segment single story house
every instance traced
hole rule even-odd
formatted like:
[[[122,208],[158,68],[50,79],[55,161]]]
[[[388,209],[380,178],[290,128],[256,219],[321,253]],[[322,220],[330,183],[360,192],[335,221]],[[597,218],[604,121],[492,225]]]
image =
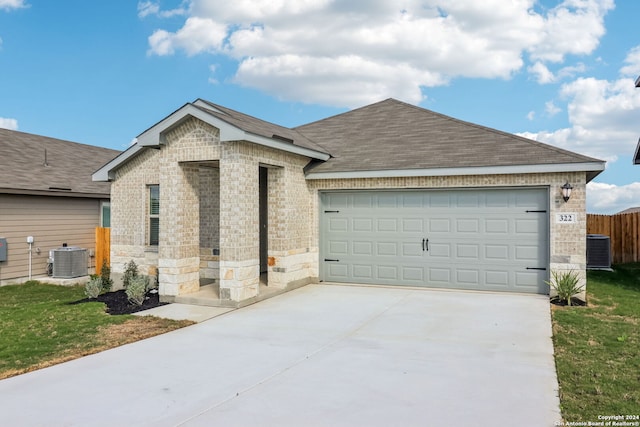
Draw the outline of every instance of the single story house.
[[[32,278],[46,277],[49,251],[60,247],[65,243],[70,247],[76,246],[87,249],[90,255],[95,248],[95,228],[108,221],[110,184],[106,182],[95,182],[90,178],[95,170],[117,155],[119,151],[5,129],[0,129],[0,248],[0,284],[19,283]],[[88,255],[87,266],[91,271],[93,258]],[[34,241],[28,243],[30,236]]]
[[[415,286],[548,294],[550,270],[576,270],[585,283],[586,253],[586,184],[604,170],[605,162],[504,132],[465,122],[393,99],[389,99],[295,128],[286,128],[200,99],[186,104],[138,136],[137,143],[94,173],[93,180],[111,182],[111,250],[112,272],[122,272],[125,263],[133,259],[143,271],[158,275],[160,293],[165,302],[199,290],[200,282],[216,280],[221,300],[238,304],[258,297],[265,284],[268,288],[289,289],[318,281],[401,286]]]

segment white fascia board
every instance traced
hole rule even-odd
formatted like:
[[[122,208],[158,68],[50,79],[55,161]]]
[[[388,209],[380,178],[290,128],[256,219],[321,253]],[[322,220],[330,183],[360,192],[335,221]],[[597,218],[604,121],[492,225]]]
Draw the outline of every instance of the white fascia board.
[[[187,104],[138,136],[138,144],[144,147],[157,147],[165,142],[161,138],[163,133],[180,124],[190,116],[192,116],[206,122],[211,122],[212,116],[190,104]]]
[[[115,174],[114,170],[121,164],[125,163],[129,159],[136,155],[145,148],[136,143],[123,152],[92,174],[92,181],[98,181],[103,182],[110,181],[115,179]]]
[[[306,148],[286,142],[273,139],[243,131],[238,129],[242,133],[240,135],[223,139],[221,130],[221,141],[247,141],[271,148],[316,159],[325,161],[331,158],[329,154]]]
[[[475,167],[447,168],[419,169],[391,170],[348,171],[344,172],[326,172],[310,173],[306,175],[306,179],[310,180],[333,179],[380,178],[434,176],[486,175],[503,174],[519,174],[542,173],[567,172],[602,172],[605,168],[605,162],[585,162],[583,163],[547,164],[533,165],[503,166]]]

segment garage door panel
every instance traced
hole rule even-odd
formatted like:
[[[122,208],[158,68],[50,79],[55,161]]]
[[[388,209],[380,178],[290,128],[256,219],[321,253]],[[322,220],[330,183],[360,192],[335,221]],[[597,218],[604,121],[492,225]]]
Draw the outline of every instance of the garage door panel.
[[[401,256],[404,257],[416,258],[423,259],[423,252],[422,245],[418,242],[403,242],[401,245]]]
[[[425,280],[424,273],[424,269],[420,267],[402,267],[402,281],[410,282],[415,285],[422,285]]]
[[[402,226],[401,228],[403,233],[423,233],[424,229],[424,220],[421,218],[401,218]]]
[[[485,284],[490,287],[507,287],[509,283],[509,275],[508,271],[500,270],[486,270],[485,273]]]
[[[395,281],[400,279],[398,273],[399,267],[395,265],[376,265],[376,277],[382,280],[391,280]]]
[[[509,245],[503,244],[489,244],[485,246],[485,259],[492,261],[508,261],[510,253],[509,249]]]
[[[426,207],[433,208],[451,208],[451,197],[450,193],[444,192],[434,192],[432,193],[427,193],[427,200]]]
[[[326,266],[328,270],[330,276],[335,278],[334,280],[342,279],[344,280],[349,279],[349,272],[348,265],[345,264],[329,263]]]
[[[395,193],[379,193],[377,199],[377,206],[381,208],[396,208],[398,205],[398,195]]]
[[[376,229],[379,232],[398,232],[398,219],[394,218],[381,218],[377,220]]]
[[[367,191],[321,194],[321,279],[329,281],[507,291],[546,293],[549,287],[544,282],[548,277],[548,193],[547,189],[503,190],[485,190],[416,191]]]
[[[398,255],[398,247],[397,243],[393,242],[377,242],[376,249],[376,255],[381,256],[394,256],[394,257]]]
[[[507,193],[501,192],[494,192],[486,195],[485,204],[486,207],[495,208],[505,208],[509,207],[511,195]]]
[[[374,278],[373,271],[374,270],[372,265],[354,264],[352,267],[352,276],[357,279],[364,281],[368,281]]]
[[[452,251],[451,248],[451,244],[445,243],[435,243],[429,242],[429,258],[441,258],[450,259]]]
[[[428,230],[430,234],[437,233],[450,233],[452,228],[451,225],[451,218],[434,218],[432,219],[428,219]]]
[[[369,232],[373,231],[373,220],[369,218],[354,218],[352,222],[352,230],[355,232]]]
[[[328,231],[331,232],[340,233],[347,232],[349,223],[348,219],[344,218],[329,218],[328,223]]]
[[[485,222],[485,233],[496,235],[505,235],[509,233],[509,219],[502,219],[487,219]]]
[[[374,203],[373,202],[373,195],[365,193],[362,193],[353,195],[353,209],[364,208],[372,208]],[[344,209],[348,206],[340,206]]]
[[[468,261],[469,260],[480,260],[480,244],[456,244],[456,257],[460,260]]]
[[[448,268],[432,267],[428,269],[429,273],[428,278],[429,282],[434,285],[445,285],[445,286],[451,282],[451,270]]]
[[[515,220],[515,229],[516,233],[521,234],[527,234],[538,235],[541,231],[542,226],[540,218],[533,218],[531,219],[519,219]]]
[[[461,218],[456,220],[456,227],[455,231],[458,233],[469,233],[476,234],[480,232],[480,219]]]
[[[542,250],[542,248],[536,245],[527,246],[525,245],[517,245],[515,248],[515,259],[519,261],[536,261],[540,259],[540,255]]]
[[[353,244],[352,254],[358,256],[373,256],[373,243],[370,241],[354,241]]]
[[[344,255],[348,254],[348,242],[346,241],[330,241],[329,244],[329,253],[333,255]]]
[[[480,196],[475,192],[462,192],[457,194],[457,199],[456,208],[478,208],[480,205]]]

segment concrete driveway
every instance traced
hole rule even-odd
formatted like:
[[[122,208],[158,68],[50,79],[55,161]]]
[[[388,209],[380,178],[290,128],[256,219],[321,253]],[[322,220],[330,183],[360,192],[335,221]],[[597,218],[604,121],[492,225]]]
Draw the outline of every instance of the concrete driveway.
[[[125,426],[515,426],[551,426],[560,419],[558,389],[553,356],[548,298],[544,296],[355,286],[311,285],[174,332],[42,370],[0,381],[0,416],[3,425],[20,426]]]

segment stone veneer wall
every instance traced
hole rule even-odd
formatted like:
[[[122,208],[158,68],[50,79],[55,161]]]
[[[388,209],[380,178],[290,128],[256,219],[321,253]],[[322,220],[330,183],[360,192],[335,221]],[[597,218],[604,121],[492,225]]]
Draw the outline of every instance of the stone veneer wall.
[[[453,176],[447,177],[412,177],[388,178],[309,180],[308,184],[313,193],[310,214],[313,219],[313,237],[310,247],[319,247],[319,191],[327,190],[382,189],[432,189],[455,188],[508,187],[549,187],[550,269],[561,272],[572,270],[578,273],[582,284],[586,286],[586,173],[571,172],[567,173]],[[561,224],[556,222],[556,214],[569,212],[576,213],[578,221],[574,224]],[[562,198],[560,187],[567,181],[574,186],[571,198],[566,204]]]

